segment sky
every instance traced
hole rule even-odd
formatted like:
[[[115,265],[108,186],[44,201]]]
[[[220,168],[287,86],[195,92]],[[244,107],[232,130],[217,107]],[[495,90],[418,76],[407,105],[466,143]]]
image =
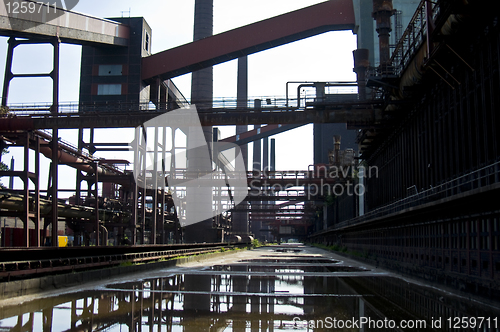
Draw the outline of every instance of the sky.
[[[249,88],[248,94],[250,99],[269,96],[283,98],[287,81],[355,81],[352,52],[356,47],[356,38],[351,31],[330,32],[248,56]],[[74,11],[101,17],[144,17],[152,29],[152,52],[156,53],[193,41],[194,0],[108,0],[104,1],[90,0],[80,0]],[[231,0],[214,0],[214,34],[219,33],[274,16],[322,2],[318,0],[255,0],[251,1]],[[313,132],[312,125],[307,125],[300,128],[275,136],[277,149],[276,164],[277,170],[305,170],[313,161]],[[60,102],[78,102],[81,46],[62,44],[61,49]],[[47,45],[20,46],[15,50],[13,69],[13,73],[37,73],[50,72],[52,68],[52,47]],[[38,103],[51,101],[51,78],[25,79],[16,78],[12,81],[9,94],[9,103]],[[236,95],[237,61],[233,60],[214,67],[214,98],[223,98],[234,99]],[[97,130],[96,141],[123,142],[124,133],[129,131],[122,129]],[[190,96],[191,74],[173,78],[174,82],[186,97]],[[7,38],[0,36],[0,73],[4,72],[5,60],[7,52]],[[2,160],[7,163],[12,155],[16,161],[16,169],[22,169],[22,154],[12,148],[11,153]],[[77,146],[75,130],[61,130],[59,136]],[[65,182],[76,172],[65,166],[60,166],[60,181]],[[99,156],[108,158],[124,158],[120,153],[105,152]],[[234,126],[223,129],[223,136],[230,136],[234,134]],[[48,170],[48,162],[44,161],[43,170]],[[72,182],[65,187],[75,187]],[[42,187],[46,183],[42,176]]]

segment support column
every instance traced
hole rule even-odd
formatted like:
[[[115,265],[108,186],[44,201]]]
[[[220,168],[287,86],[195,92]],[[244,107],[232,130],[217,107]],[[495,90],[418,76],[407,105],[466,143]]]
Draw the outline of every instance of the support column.
[[[262,169],[261,154],[261,140],[256,140],[253,144],[253,163],[252,170],[260,173],[261,169]],[[262,126],[258,125],[257,125],[253,128],[258,130],[258,133],[260,133],[259,128]]]
[[[237,109],[243,109],[248,108],[248,56],[238,58],[237,88]],[[246,168],[248,168],[248,147],[245,143],[245,145],[240,146],[240,150],[243,157]],[[236,135],[243,133],[248,131],[248,125],[237,125],[236,128]]]
[[[262,164],[262,168],[264,172],[268,172],[269,170],[269,139],[266,135],[266,137],[264,137],[262,141],[263,145],[263,153]]]
[[[135,134],[134,145],[135,143],[134,152],[134,164],[136,179],[134,182],[132,202],[132,216],[130,226],[132,237],[132,245],[137,245],[137,226],[139,218],[138,204],[139,204],[139,187],[138,183],[141,177],[139,176],[141,168],[140,164],[141,148],[140,139],[141,141],[141,133],[139,128],[135,128]]]
[[[259,178],[262,176],[261,171],[262,167],[261,162],[261,141],[260,139],[253,142],[253,165],[252,167],[253,175]],[[250,230],[257,239],[260,234],[260,230],[262,225],[262,221],[257,221],[254,216],[251,221]],[[258,130],[258,133],[260,133],[260,124],[253,127]],[[250,203],[257,205],[261,204],[262,202],[257,201]],[[257,109],[260,108],[260,104],[256,102],[255,108]]]
[[[244,109],[248,107],[248,56],[238,58],[237,88],[237,109]],[[235,235],[247,235],[249,232],[249,228],[248,223],[249,215],[247,211],[248,202],[244,201],[237,206],[246,212],[233,211],[232,216],[232,233]],[[240,146],[240,152],[242,155],[244,162],[245,168],[248,169],[248,145],[246,144]],[[240,135],[240,134],[248,131],[248,125],[236,126],[236,135]]]
[[[150,244],[156,244],[157,240],[157,227],[158,205],[158,157],[159,149],[158,151],[159,139],[159,128],[155,126],[154,131],[155,131],[154,136],[154,155],[153,159],[154,161],[152,179],[153,184],[152,203],[152,210],[153,216],[152,214],[151,237]],[[164,183],[162,187],[164,187]]]
[[[34,146],[35,152],[35,178],[31,180],[33,180],[35,188],[34,197],[33,196],[34,202],[34,216],[33,220],[35,224],[35,232],[36,234],[34,246],[40,247],[41,243],[40,214],[40,185],[39,181],[40,167],[40,138],[37,136],[35,136]]]
[[[166,244],[165,231],[165,213],[167,205],[166,202],[166,156],[167,150],[166,152],[167,136],[167,128],[165,127],[163,128],[162,145],[162,159],[161,182],[162,186],[161,193],[162,197],[161,198],[161,230],[160,228],[161,234],[161,244]],[[172,140],[172,146],[175,144]]]
[[[272,172],[276,171],[276,148],[275,139],[273,138],[269,141],[271,142],[270,149],[270,169],[268,169]]]
[[[7,106],[10,83],[13,77],[12,69],[13,55],[14,49],[17,45],[16,40],[14,37],[10,37],[8,41],[8,48],[6,62],[4,79],[3,92],[3,97],[1,103],[2,106]]]
[[[24,143],[23,142],[24,148],[24,167],[23,178],[24,188],[23,190],[24,210],[21,218],[24,224],[23,237],[23,244],[26,248],[30,246],[29,230],[30,214],[30,204],[29,184],[30,180],[29,163],[29,147],[30,141],[28,132],[25,132]]]
[[[96,161],[93,166],[94,166],[95,178],[94,188],[95,204],[95,238],[96,240],[95,245],[97,246],[101,245],[100,240],[99,231],[100,227],[99,218],[99,201],[98,196],[99,198],[98,185],[99,181],[98,176],[99,163]]]
[[[58,247],[58,157],[58,128],[53,128],[52,133],[52,141],[51,145],[52,149],[52,196],[52,246]],[[59,87],[59,67],[60,45],[60,41],[56,39],[52,44],[54,48],[54,53],[53,62],[54,60],[53,70],[50,76],[53,81],[53,102],[51,111],[54,115],[58,113]]]
[[[212,197],[212,187],[206,188],[188,188],[186,197],[187,201],[186,212],[187,222],[191,224],[186,227],[185,237],[187,242],[211,242],[215,241],[214,231],[211,218],[192,224],[195,221],[190,219],[190,212],[194,209],[199,208],[207,211],[212,208],[211,200],[205,198]],[[213,132],[212,127],[203,127],[203,133],[208,149],[208,153],[200,153],[196,142],[200,140],[196,132],[200,128],[193,128],[188,133],[187,155],[188,165],[188,173],[193,175],[197,174],[204,175],[203,173],[212,169],[212,157],[211,145],[213,138]],[[191,104],[196,105],[197,109],[207,109],[212,107],[213,101],[213,67],[209,67],[192,73]],[[194,37],[194,41],[196,41],[213,35],[213,0],[195,0]],[[194,202],[200,202],[205,203],[204,206],[196,207]],[[204,197],[202,200],[197,197]]]

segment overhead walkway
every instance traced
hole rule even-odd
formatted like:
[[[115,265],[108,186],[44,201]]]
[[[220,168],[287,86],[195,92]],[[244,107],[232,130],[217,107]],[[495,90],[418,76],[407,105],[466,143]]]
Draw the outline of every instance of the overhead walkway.
[[[301,125],[311,123],[347,123],[348,128],[359,128],[370,127],[382,119],[382,113],[380,109],[381,100],[369,101],[361,101],[354,99],[349,102],[333,102],[316,107],[314,103],[306,103],[305,107],[287,106],[283,104],[267,105],[258,109],[246,107],[239,108],[226,101],[220,103],[214,102],[214,107],[209,109],[198,109],[201,124],[205,126],[230,125],[255,125],[266,124],[285,125],[290,124]],[[60,103],[57,114],[51,113],[51,105],[34,104],[30,105],[9,105],[9,115],[0,118],[0,130],[23,130],[48,129],[56,127],[60,129],[85,128],[125,128],[136,127],[155,117],[165,113],[166,109],[150,109],[150,103],[135,104],[131,103],[71,104]],[[276,132],[284,130],[281,128],[273,128]]]

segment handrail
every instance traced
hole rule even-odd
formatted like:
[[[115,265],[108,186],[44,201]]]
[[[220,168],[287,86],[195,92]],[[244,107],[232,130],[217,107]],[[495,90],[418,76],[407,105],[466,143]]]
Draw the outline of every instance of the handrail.
[[[482,187],[489,184],[500,183],[500,161],[494,163],[436,186],[420,192],[395,202],[378,208],[363,215],[337,224],[327,229],[337,229],[358,224],[362,222],[382,216],[386,216],[389,214],[398,212],[440,199],[446,198]]]
[[[238,106],[238,102],[237,98],[214,98],[212,101],[205,103],[201,101],[198,111],[203,112],[224,112],[229,110],[247,112],[252,110],[265,112],[270,111],[284,112],[287,111],[300,111],[316,105],[341,104],[355,104],[359,103],[356,93],[339,93],[337,94],[329,94],[322,98],[318,98],[314,95],[307,96],[300,99],[301,105],[296,104],[300,101],[297,98],[289,99],[279,96],[274,96],[252,97],[247,100],[247,107],[242,108]],[[169,110],[155,107],[151,102],[116,102],[95,102],[91,103],[65,102],[58,103],[58,113],[52,113],[52,103],[28,103],[8,104],[9,112],[3,117],[34,116],[67,116],[91,114],[98,112],[130,112],[134,113],[141,112],[164,112]],[[352,95],[351,99],[346,97]]]

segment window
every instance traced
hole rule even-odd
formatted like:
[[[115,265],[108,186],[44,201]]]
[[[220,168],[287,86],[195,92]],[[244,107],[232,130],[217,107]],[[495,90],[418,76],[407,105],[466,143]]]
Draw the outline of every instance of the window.
[[[122,85],[120,84],[99,84],[98,87],[98,95],[121,95],[122,93],[121,88],[122,90]]]
[[[122,74],[123,66],[121,65],[99,65],[99,76],[121,76]]]
[[[150,42],[149,38],[150,40],[149,34],[146,30],[145,33],[145,50],[149,52],[149,46]]]

